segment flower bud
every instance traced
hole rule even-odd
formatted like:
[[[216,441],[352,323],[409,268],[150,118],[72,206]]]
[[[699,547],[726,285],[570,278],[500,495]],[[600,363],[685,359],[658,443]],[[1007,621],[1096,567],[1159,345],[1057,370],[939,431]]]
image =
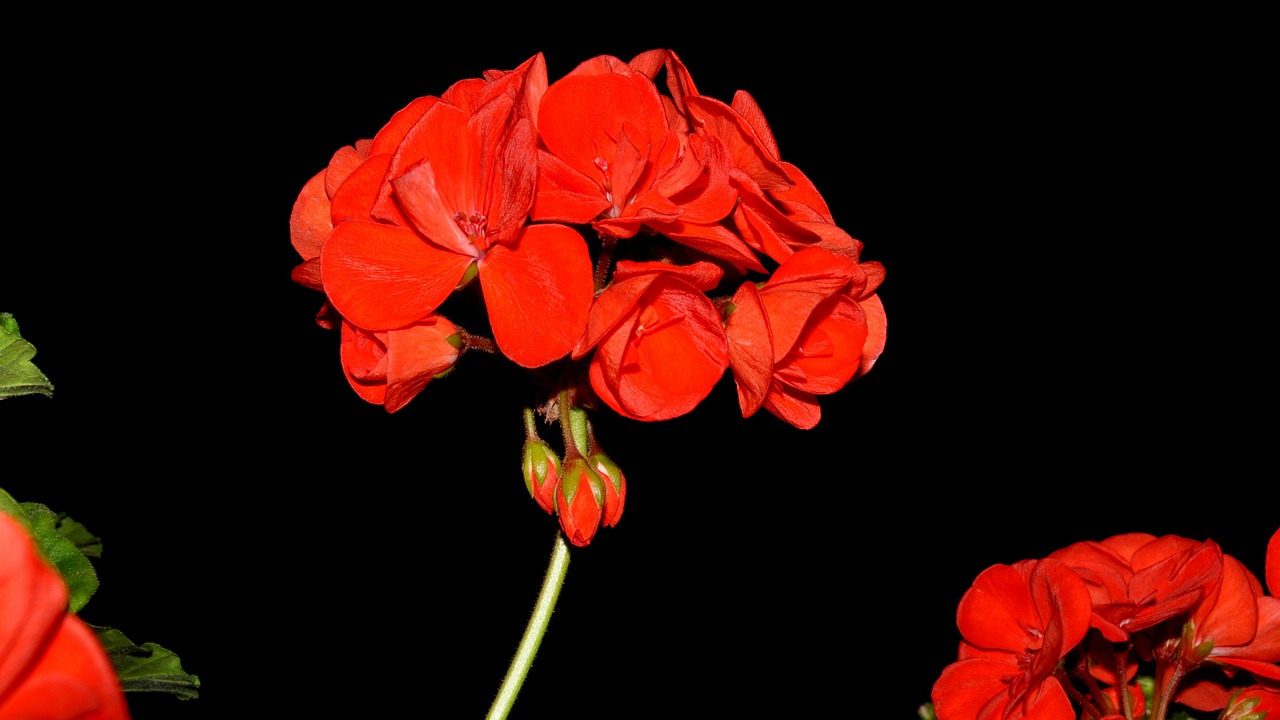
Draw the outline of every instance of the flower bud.
[[[602,525],[606,527],[612,527],[616,525],[622,514],[626,495],[626,481],[621,469],[606,455],[602,452],[597,452],[591,456],[591,462],[602,480],[604,495],[602,518]]]
[[[602,479],[583,457],[578,456],[566,462],[562,479],[556,491],[556,506],[562,530],[573,545],[581,547],[589,544],[600,526],[603,510],[605,493]]]
[[[523,448],[523,473],[526,486],[531,495],[546,512],[554,514],[556,488],[560,479],[560,461],[555,453],[546,442],[539,440],[527,440]]]

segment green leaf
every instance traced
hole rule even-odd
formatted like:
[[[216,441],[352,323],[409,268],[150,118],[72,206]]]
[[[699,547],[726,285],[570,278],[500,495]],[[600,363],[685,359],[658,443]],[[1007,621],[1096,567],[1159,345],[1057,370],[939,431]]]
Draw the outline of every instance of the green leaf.
[[[48,379],[30,360],[36,355],[36,348],[21,337],[16,319],[9,313],[0,313],[0,399],[22,395],[39,394],[51,397],[54,388]]]
[[[64,513],[59,513],[60,520],[57,527],[60,534],[75,545],[80,552],[87,557],[97,559],[101,558],[102,544],[100,539],[89,532],[85,526],[69,517]]]
[[[199,676],[187,674],[182,668],[180,660],[176,654],[154,643],[145,643],[141,646],[137,646],[119,631],[112,628],[91,626],[108,653],[125,692],[159,692],[171,694],[183,700],[198,698]]]
[[[69,588],[68,608],[71,613],[78,613],[98,589],[99,581],[92,564],[74,541],[63,535],[61,529],[66,515],[55,513],[43,504],[27,502],[22,504],[30,521],[31,529],[37,543],[44,554],[60,572]],[[100,543],[85,531],[71,530],[74,536],[88,536],[93,542],[90,546],[100,551]],[[78,523],[67,520],[71,524],[82,529]]]

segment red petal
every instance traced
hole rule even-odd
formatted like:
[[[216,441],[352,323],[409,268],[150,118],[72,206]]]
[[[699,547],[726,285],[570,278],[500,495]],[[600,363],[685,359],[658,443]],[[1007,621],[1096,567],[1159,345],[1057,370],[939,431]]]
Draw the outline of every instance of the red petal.
[[[6,697],[27,675],[53,637],[67,612],[67,589],[60,576],[44,559],[36,548],[28,531],[14,519],[0,510],[0,582],[0,654],[0,698]]]
[[[722,225],[697,225],[678,220],[670,222],[647,220],[645,224],[662,234],[681,244],[732,264],[740,272],[751,270],[758,272],[766,272],[764,267],[748,245],[737,235]]]
[[[330,219],[330,200],[324,188],[326,171],[322,171],[310,179],[303,187],[292,208],[290,219],[290,233],[292,245],[305,261],[318,257],[324,241],[332,230]]]
[[[540,151],[538,161],[538,179],[535,196],[531,211],[531,218],[536,221],[550,221],[583,224],[589,223],[611,207],[611,203],[604,198],[601,187],[596,181],[576,170],[560,159],[544,151]]]
[[[761,187],[770,192],[784,190],[792,185],[776,156],[771,155],[770,150],[776,151],[776,147],[771,148],[769,143],[760,139],[749,122],[728,105],[718,100],[703,96],[685,98],[690,113],[701,126],[699,132],[719,138],[727,147],[733,160],[733,165],[749,174]]]
[[[395,153],[410,131],[425,113],[429,109],[438,102],[439,98],[432,96],[425,96],[414,99],[406,106],[395,113],[392,117],[375,136],[369,149],[369,154]]]
[[[373,218],[374,205],[383,189],[387,168],[392,158],[390,154],[373,155],[353,171],[334,193],[331,202],[331,224],[335,226],[348,219],[369,220]],[[395,224],[404,225],[408,224],[397,208],[390,215]]]
[[[792,349],[777,365],[774,372],[781,373],[793,368],[801,371],[804,378],[803,382],[789,382],[796,388],[819,395],[832,393],[842,388],[856,373],[860,364],[862,351],[867,337],[867,322],[858,304],[844,296],[836,295],[817,306]]]
[[[593,385],[604,400],[620,414],[637,420],[654,421],[669,419],[687,413],[707,396],[728,365],[728,347],[718,313],[707,297],[676,277],[658,276],[630,314],[597,348],[591,370]]]
[[[386,401],[387,353],[385,342],[386,333],[373,333],[359,328],[344,320],[341,327],[340,358],[344,373],[350,385],[360,398],[370,403],[380,405]]]
[[[387,333],[387,387],[385,405],[387,412],[396,412],[423,390],[435,376],[453,366],[461,352],[448,342],[447,338],[458,330],[452,323],[440,316],[435,316],[424,321]]]
[[[471,262],[472,258],[437,248],[409,229],[365,221],[350,220],[336,227],[323,248],[321,258],[321,274],[326,292],[335,308],[353,323],[368,330],[385,330],[400,327],[420,319],[436,309],[455,288]]]
[[[743,417],[749,417],[756,412],[764,401],[772,379],[773,367],[773,354],[768,321],[755,284],[749,282],[742,284],[731,300],[736,307],[725,321],[730,365],[733,371],[739,402]]]
[[[591,307],[593,292],[593,272],[587,244],[577,232],[568,226],[548,224],[527,226],[514,246],[494,245],[479,263],[479,276],[495,341],[506,356],[523,367],[540,367],[566,355],[583,334]]]
[[[862,351],[857,377],[863,375],[870,371],[884,350],[887,334],[887,319],[882,302],[876,294],[859,302],[867,321],[868,336]]]
[[[1003,709],[1008,703],[1008,684],[1004,678],[1018,675],[1019,669],[1014,658],[1010,655],[1009,660],[985,658],[975,658],[956,661],[945,667],[932,689],[931,695],[937,716],[943,720],[966,720],[980,718],[1003,718]],[[1000,700],[993,704],[996,697]]]
[[[59,630],[26,680],[0,706],[0,718],[75,718],[79,720],[128,720],[129,714],[123,692],[113,666],[93,631],[83,621],[72,615],[67,615]]]
[[[992,566],[981,572],[963,596],[957,610],[957,626],[966,641],[981,648],[1021,653],[1027,649],[1028,629],[1042,629],[1043,625],[1026,579],[1016,566],[1000,564]]]

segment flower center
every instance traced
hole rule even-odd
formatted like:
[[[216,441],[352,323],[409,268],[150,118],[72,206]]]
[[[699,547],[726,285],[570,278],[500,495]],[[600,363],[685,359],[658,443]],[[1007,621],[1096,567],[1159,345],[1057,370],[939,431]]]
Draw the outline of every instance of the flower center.
[[[476,248],[482,252],[486,251],[491,243],[487,237],[487,217],[478,211],[474,211],[469,215],[458,211],[453,218],[463,232],[467,234],[468,238]]]
[[[597,156],[592,160],[596,166],[602,173],[602,181],[601,186],[604,191],[605,198],[613,205],[605,212],[606,217],[613,218],[617,217],[621,214],[621,209],[614,198],[609,163],[603,157]]]

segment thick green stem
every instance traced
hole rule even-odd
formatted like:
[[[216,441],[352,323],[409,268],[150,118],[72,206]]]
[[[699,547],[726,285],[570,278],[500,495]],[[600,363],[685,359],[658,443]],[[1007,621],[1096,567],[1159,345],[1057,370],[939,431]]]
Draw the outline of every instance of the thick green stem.
[[[523,637],[497,695],[485,720],[504,720],[510,711],[528,672],[544,635],[566,575],[569,561],[569,547],[562,533],[557,530],[555,543],[542,587]]]

